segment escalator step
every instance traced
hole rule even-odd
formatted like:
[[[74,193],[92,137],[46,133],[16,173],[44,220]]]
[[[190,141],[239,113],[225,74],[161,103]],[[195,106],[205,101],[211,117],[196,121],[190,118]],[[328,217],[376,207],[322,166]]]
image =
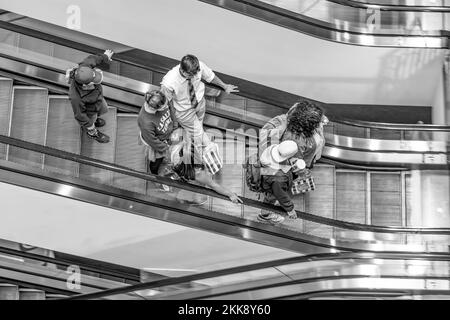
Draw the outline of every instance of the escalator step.
[[[117,116],[117,132],[115,156],[115,163],[139,171],[146,172],[146,168],[144,150],[144,146],[138,144],[139,130],[137,123],[137,115],[121,114]],[[141,179],[135,178],[117,173],[113,173],[113,183],[117,186],[128,190],[145,194],[146,186],[146,181]]]
[[[23,288],[19,289],[19,300],[45,300],[46,296],[45,297],[45,292],[41,290],[31,289],[21,289]]]
[[[329,218],[334,218],[335,188],[335,170],[334,166],[316,164],[312,171],[315,183],[315,190],[306,194],[305,195],[305,202],[306,212]],[[311,222],[305,222],[304,231],[309,234],[325,238],[329,238],[333,237],[332,227],[327,226]]]
[[[107,143],[100,143],[91,138],[82,130],[81,137],[81,154],[85,156],[109,162],[114,162],[116,130],[117,122],[116,118],[117,108],[108,106],[108,113],[101,116],[106,122],[106,125],[98,130],[106,134],[110,137],[110,141]],[[112,171],[105,170],[91,166],[84,165],[80,165],[79,175],[84,178],[106,184],[112,184]]]
[[[46,145],[53,148],[73,153],[80,154],[81,145],[80,136],[80,128],[74,117],[70,102],[67,96],[49,96],[49,105],[48,120],[46,140]],[[69,161],[51,156],[45,156],[44,163],[45,169],[73,176],[78,176],[79,166],[76,162]]]
[[[13,82],[12,79],[4,78],[0,78],[0,135],[9,135],[9,129],[11,106]],[[6,159],[6,145],[0,143],[0,159]]]
[[[8,284],[2,283],[0,283],[0,300],[19,300],[19,289],[17,285]]]
[[[47,122],[48,100],[48,93],[47,89],[36,87],[15,86],[13,89],[13,103],[10,133],[12,137],[42,145],[45,143],[45,138]],[[42,167],[43,156],[42,154],[10,146],[8,154],[8,160],[30,166]]]
[[[366,181],[366,172],[360,172],[338,171],[337,169],[336,176],[336,218],[339,220],[347,221],[365,224],[369,222],[366,219],[366,214],[367,210],[366,205],[366,194],[367,190]]]

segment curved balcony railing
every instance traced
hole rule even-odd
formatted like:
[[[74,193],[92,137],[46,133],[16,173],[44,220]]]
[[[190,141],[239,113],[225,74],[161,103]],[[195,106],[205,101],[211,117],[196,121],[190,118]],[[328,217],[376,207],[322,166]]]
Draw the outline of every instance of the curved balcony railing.
[[[377,0],[327,0],[327,1],[351,7],[363,9],[374,9],[382,11],[396,11],[419,12],[437,12],[446,13],[450,12],[450,2],[445,0],[437,1],[423,1],[419,4],[416,3],[419,1],[414,1],[414,5],[407,1]]]
[[[397,10],[414,11],[418,11],[425,10],[423,11],[432,10],[448,10],[450,7],[450,0],[417,0],[413,1],[407,0],[350,0],[346,2],[351,2],[364,6],[372,5],[376,6],[385,7],[388,11],[390,7],[391,8]],[[329,0],[330,2],[334,2],[334,0]]]
[[[399,10],[386,6],[376,6],[360,4],[354,1],[329,1],[325,0],[309,1],[247,0],[201,0],[204,2],[253,17],[326,40],[356,45],[390,47],[447,48],[448,44],[448,34],[444,31],[449,29],[449,18],[450,12],[444,7],[419,10]]]
[[[232,268],[188,275],[181,277],[149,282],[120,288],[110,289],[90,294],[80,294],[65,299],[68,300],[95,299],[115,299],[118,294],[127,294],[142,299],[174,299],[178,300],[193,299],[272,299],[294,298],[303,299],[313,292],[330,292],[351,290],[355,292],[369,292],[373,294],[390,292],[398,295],[419,294],[430,295],[435,294],[450,295],[448,274],[449,258],[418,254],[395,254],[379,253],[375,254],[353,253],[339,253],[337,254],[317,254],[277,260]],[[192,288],[184,289],[178,288],[179,284],[190,284]]]

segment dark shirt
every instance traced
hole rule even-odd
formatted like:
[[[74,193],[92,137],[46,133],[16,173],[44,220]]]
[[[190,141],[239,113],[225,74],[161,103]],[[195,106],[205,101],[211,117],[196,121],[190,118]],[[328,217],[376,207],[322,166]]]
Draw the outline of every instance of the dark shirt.
[[[137,121],[141,132],[142,137],[147,144],[153,148],[156,152],[161,153],[167,150],[168,146],[164,141],[169,140],[170,136],[174,129],[173,116],[170,107],[165,110],[156,112],[157,113],[152,114],[145,111],[144,107],[142,107],[139,114]]]
[[[93,89],[89,90],[84,90],[82,84],[77,83],[71,75],[70,81],[69,96],[74,114],[75,118],[79,123],[82,126],[88,127],[92,125],[92,116],[98,112],[102,107],[104,98],[101,84],[95,84]],[[99,55],[91,55],[78,64],[81,66],[87,66],[94,68],[106,69],[109,65],[109,58],[104,54]]]

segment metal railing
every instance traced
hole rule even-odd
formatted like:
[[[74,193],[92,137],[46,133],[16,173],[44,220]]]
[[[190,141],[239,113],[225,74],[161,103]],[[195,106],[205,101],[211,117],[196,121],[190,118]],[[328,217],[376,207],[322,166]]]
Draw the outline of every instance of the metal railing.
[[[208,188],[170,179],[172,178],[159,176],[134,170],[123,166],[56,149],[13,138],[8,136],[0,135],[0,143],[9,145],[67,160],[87,165],[150,181],[163,184],[177,188],[210,196],[229,201],[229,198],[214,191]],[[345,229],[386,233],[401,233],[424,234],[450,235],[450,228],[427,228],[393,227],[370,225],[349,222],[318,216],[297,210],[297,216],[301,219],[326,225]],[[285,212],[278,207],[255,200],[243,197],[241,197],[244,205],[255,208],[267,210],[283,214]]]

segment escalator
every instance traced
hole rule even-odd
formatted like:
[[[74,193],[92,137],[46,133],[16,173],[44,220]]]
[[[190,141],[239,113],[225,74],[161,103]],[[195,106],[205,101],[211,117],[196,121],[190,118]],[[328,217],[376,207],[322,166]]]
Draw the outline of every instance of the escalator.
[[[208,89],[208,107],[205,125],[220,147],[226,164],[218,180],[246,198],[243,206],[230,205],[228,201],[211,191],[146,174],[142,147],[137,144],[136,114],[142,103],[142,93],[154,87],[139,80],[123,76],[120,71],[127,70],[125,61],[118,62],[112,67],[115,72],[105,73],[104,91],[110,105],[105,130],[114,139],[106,145],[100,145],[80,135],[79,129],[72,116],[63,72],[87,54],[59,45],[2,28],[3,41],[0,62],[3,77],[1,81],[2,115],[2,181],[55,194],[64,194],[58,186],[70,185],[77,199],[115,208],[142,215],[203,229],[299,252],[316,252],[320,250],[415,251],[448,252],[448,230],[444,228],[416,228],[414,209],[412,203],[416,196],[413,181],[431,175],[430,181],[437,177],[448,180],[446,139],[427,142],[412,140],[414,131],[438,131],[445,134],[449,129],[443,126],[416,126],[384,125],[371,129],[364,123],[334,122],[327,131],[327,140],[331,141],[324,153],[324,162],[316,165],[313,172],[319,192],[298,197],[295,201],[299,211],[299,220],[278,227],[266,226],[255,221],[260,208],[268,207],[256,201],[257,195],[246,190],[241,163],[249,153],[258,150],[257,131],[266,120],[275,115],[286,112],[286,108],[242,96],[224,94],[213,88]],[[209,196],[207,204],[202,207],[180,205],[171,194],[156,193],[153,182],[163,182],[181,193],[194,192]],[[148,69],[140,68],[139,76],[151,73]],[[152,79],[157,79],[157,71],[151,71]],[[394,136],[402,137],[401,141],[389,140]],[[166,212],[184,213],[175,215]],[[225,144],[224,140],[234,142]],[[93,200],[93,194],[99,197]]]
[[[349,0],[322,0],[300,1],[256,0],[240,0],[236,1],[228,0],[202,0],[203,2],[281,26],[290,29],[327,40],[355,45],[389,47],[442,48],[447,48],[450,26],[450,6],[441,4],[407,5],[389,3],[371,3]]]
[[[68,254],[0,239],[0,300],[49,300],[63,298],[82,293],[85,294],[113,288],[121,288],[127,285],[134,285],[140,283],[142,277],[139,269],[132,268]],[[160,275],[146,273],[147,279],[156,280],[166,278]],[[134,299],[133,295],[123,295],[123,299]]]
[[[121,299],[119,295],[133,293],[141,300],[262,300],[274,299],[289,300],[312,299],[340,299],[344,298],[357,299],[428,299],[432,298],[449,299],[450,290],[448,258],[418,253],[413,255],[380,253],[373,254],[357,253],[338,253],[334,254],[317,254],[272,261],[262,263],[169,279],[163,279],[124,287],[105,290],[90,294],[83,294],[66,298],[70,300],[85,299]],[[179,288],[179,284],[191,284],[190,288]]]

